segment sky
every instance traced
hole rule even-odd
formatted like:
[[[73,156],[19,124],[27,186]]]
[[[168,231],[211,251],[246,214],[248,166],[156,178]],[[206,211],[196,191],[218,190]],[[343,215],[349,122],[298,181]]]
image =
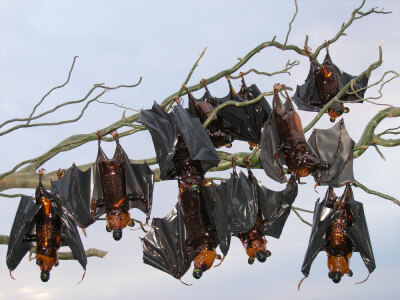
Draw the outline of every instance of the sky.
[[[0,6],[0,121],[28,116],[34,106],[47,91],[65,81],[74,56],[78,57],[70,82],[65,88],[53,92],[38,110],[40,112],[63,102],[82,98],[94,84],[101,83],[111,86],[136,83],[142,75],[143,79],[139,87],[109,91],[102,97],[102,101],[113,102],[137,110],[150,108],[154,100],[160,102],[180,88],[193,64],[206,46],[206,53],[189,81],[191,85],[232,66],[257,45],[274,37],[282,43],[295,9],[292,1],[30,1],[2,0]],[[99,221],[87,229],[88,238],[82,237],[85,248],[97,248],[109,251],[105,259],[89,258],[85,280],[77,286],[83,272],[77,261],[62,261],[51,273],[51,280],[45,284],[41,282],[39,268],[25,257],[13,274],[17,280],[10,279],[5,261],[7,246],[0,246],[0,254],[4,263],[0,265],[0,299],[76,299],[117,297],[121,299],[151,297],[157,299],[201,299],[205,297],[224,299],[260,298],[281,299],[353,298],[374,299],[381,297],[394,300],[398,292],[400,237],[394,229],[400,226],[400,207],[353,187],[356,200],[363,202],[377,267],[366,283],[356,286],[368,273],[357,252],[351,260],[352,278],[344,277],[338,286],[327,277],[326,255],[321,252],[314,262],[309,278],[304,281],[300,293],[296,287],[302,277],[301,268],[311,229],[291,213],[280,239],[268,238],[268,248],[273,254],[264,264],[259,263],[249,266],[240,241],[234,238],[229,253],[222,265],[205,273],[200,281],[191,278],[191,269],[182,280],[194,284],[188,288],[167,274],[142,263],[141,232],[125,230],[122,240],[117,243],[105,229],[105,223]],[[378,45],[382,40],[384,64],[372,74],[370,82],[376,81],[387,70],[400,70],[400,45],[398,31],[400,5],[398,1],[366,1],[365,10],[378,6],[394,12],[388,15],[372,15],[356,21],[330,49],[331,59],[342,69],[351,74],[359,74],[378,58]],[[0,138],[1,173],[9,170],[20,161],[38,156],[71,135],[96,131],[121,118],[124,109],[93,102],[79,122],[58,127],[21,129]],[[333,37],[360,1],[315,1],[298,1],[299,12],[292,26],[289,43],[303,47],[305,36],[309,34],[309,46],[314,49],[325,40]],[[380,191],[400,199],[400,190],[398,184],[400,155],[397,149],[380,148],[387,160],[383,160],[372,147],[353,163],[355,178],[371,189]],[[306,79],[309,61],[293,52],[267,48],[256,55],[240,70],[245,71],[251,68],[267,72],[281,70],[289,58],[301,63],[287,74],[271,77],[250,75],[245,78],[248,84],[255,83],[263,91],[271,91],[273,83],[280,82],[294,88]],[[98,143],[92,142],[77,149],[57,155],[43,166],[48,171],[95,161]],[[356,142],[368,121],[383,107],[366,103],[349,105],[350,113],[345,115],[346,128]],[[155,184],[153,207],[153,217],[164,217],[177,203],[177,185],[174,180]],[[156,156],[148,131],[121,139],[121,143],[131,159],[142,159]],[[319,187],[314,191],[312,178],[299,188],[295,206],[313,209],[315,201],[325,193],[325,188]],[[19,199],[0,198],[0,234],[9,234]],[[44,119],[53,122],[76,117],[82,108],[82,104],[64,109]],[[378,102],[396,105],[399,82],[395,80],[384,88],[384,97]],[[221,80],[209,86],[211,93],[220,97],[228,93],[227,81]],[[257,171],[256,176],[268,188],[279,190],[285,188],[268,178],[263,171]],[[398,119],[384,120],[377,130],[398,126]],[[316,113],[299,112],[305,127]],[[236,142],[230,151],[249,151],[246,143]],[[332,125],[325,115],[317,124],[317,128],[328,128]],[[115,147],[115,143],[103,143],[104,151],[111,156]],[[143,214],[133,210],[133,216],[144,220]],[[377,95],[376,89],[369,89],[366,96]],[[237,80],[232,82],[238,90],[241,81]],[[216,175],[229,177],[228,171]],[[22,193],[33,195],[33,189]],[[311,215],[303,214],[309,222]],[[322,50],[318,60],[324,59]],[[8,190],[13,194],[22,190]],[[126,116],[134,112],[127,110]],[[203,90],[194,94],[200,96]]]

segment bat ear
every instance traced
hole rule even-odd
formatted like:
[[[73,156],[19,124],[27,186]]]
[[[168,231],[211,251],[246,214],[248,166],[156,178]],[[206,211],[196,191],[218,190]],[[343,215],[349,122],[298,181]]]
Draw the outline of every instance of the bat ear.
[[[350,110],[348,107],[344,107],[344,113],[348,113]]]
[[[346,274],[350,277],[354,276],[353,275],[353,273],[351,269],[349,269]]]
[[[335,118],[331,117],[330,118],[330,122],[335,122]]]

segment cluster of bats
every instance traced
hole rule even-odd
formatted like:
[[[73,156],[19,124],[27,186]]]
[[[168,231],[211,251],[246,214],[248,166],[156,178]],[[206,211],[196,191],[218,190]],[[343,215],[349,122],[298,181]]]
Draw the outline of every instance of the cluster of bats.
[[[272,109],[264,97],[258,102],[243,107],[228,106],[218,111],[205,130],[202,125],[218,106],[228,101],[247,102],[262,94],[255,85],[247,86],[242,76],[242,87],[237,93],[229,82],[229,94],[222,98],[212,97],[204,80],[205,95],[197,100],[188,90],[189,106],[186,110],[177,102],[170,113],[155,102],[151,110],[142,110],[139,121],[146,125],[152,137],[162,180],[178,180],[179,202],[165,218],[153,218],[150,229],[142,239],[144,263],[166,272],[180,280],[194,262],[193,276],[198,279],[218,260],[223,260],[228,253],[232,236],[239,238],[252,265],[256,259],[262,263],[272,254],[267,248],[266,235],[279,238],[297,195],[299,178],[310,175],[314,177],[316,184],[328,186],[324,199],[316,202],[310,239],[302,267],[303,274],[307,277],[314,259],[321,250],[327,251],[329,276],[337,284],[345,274],[353,275],[348,265],[353,252],[358,250],[370,274],[376,268],[362,203],[354,200],[351,185],[353,181],[353,152],[354,142],[347,133],[343,118],[328,130],[315,130],[306,142],[300,119],[288,94],[285,104],[280,102],[279,92],[284,86],[275,84]],[[74,256],[85,270],[87,259],[76,227],[86,228],[105,213],[106,230],[112,233],[114,240],[120,240],[125,227],[134,226],[129,210],[136,207],[146,214],[146,224],[151,216],[154,174],[147,164],[132,164],[119,142],[118,133],[112,132],[117,146],[113,159],[107,158],[100,146],[101,136],[100,132],[96,163],[84,173],[74,165],[64,174],[60,172],[58,181],[52,182],[51,191],[46,191],[41,182],[43,172],[39,172],[39,183],[35,197],[22,197],[12,226],[7,255],[7,265],[11,273],[36,243],[36,262],[40,268],[42,281],[48,281],[52,267],[58,265],[57,252],[61,245],[69,245]],[[332,62],[328,52],[322,65],[310,58],[310,72],[304,84],[298,87],[292,99],[301,110],[317,111],[330,101],[354,77],[339,70]],[[242,172],[237,174],[234,160],[232,177],[218,185],[204,177],[210,168],[218,166],[220,159],[215,148],[230,146],[234,140],[247,141],[252,147],[258,146],[260,150],[260,163],[269,177],[287,186],[281,191],[273,191],[260,184],[251,171],[249,157],[243,160],[247,167],[247,176]],[[353,84],[354,93],[348,93],[340,100],[355,101],[363,97],[369,79],[363,78]],[[338,100],[327,112],[332,122],[349,110]],[[336,197],[333,188],[345,186],[343,196]],[[218,245],[223,256],[216,253]]]

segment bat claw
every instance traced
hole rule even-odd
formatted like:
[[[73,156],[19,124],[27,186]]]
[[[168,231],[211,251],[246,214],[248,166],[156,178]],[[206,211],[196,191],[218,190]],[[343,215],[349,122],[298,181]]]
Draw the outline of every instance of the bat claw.
[[[307,277],[308,276],[304,276],[300,281],[298,285],[298,291],[300,291],[300,288],[302,283]]]
[[[83,280],[85,278],[86,272],[87,271],[85,271],[82,277],[82,279],[76,284],[80,284]]]
[[[10,277],[14,280],[17,280],[13,277],[12,273],[12,270],[9,270]]]

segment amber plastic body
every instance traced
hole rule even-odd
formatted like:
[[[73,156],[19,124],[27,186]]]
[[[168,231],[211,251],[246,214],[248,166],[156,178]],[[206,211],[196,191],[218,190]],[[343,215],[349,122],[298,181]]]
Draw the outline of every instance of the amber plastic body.
[[[120,146],[117,142],[117,147],[116,154],[113,159],[107,160],[100,160],[98,163],[98,167],[100,175],[101,183],[104,199],[104,203],[107,225],[110,230],[121,229],[125,228],[128,224],[130,220],[129,205],[129,200],[127,199],[125,175],[125,168],[122,153],[120,149]]]
[[[61,237],[61,221],[59,217],[52,208],[50,199],[45,198],[40,192],[36,197],[36,204],[43,204],[36,216],[36,241],[37,247],[36,262],[42,271],[51,271],[52,267],[58,265],[57,251],[59,250],[61,243],[60,239]]]
[[[337,200],[335,200],[333,196],[327,204],[328,207],[341,210],[340,214],[332,224],[327,228],[326,233],[326,243],[325,249],[327,253],[328,258],[327,262],[330,275],[334,272],[339,272],[342,276],[349,272],[350,259],[352,255],[352,250],[353,246],[351,240],[347,237],[345,232],[347,227],[351,225],[352,216],[350,211],[346,208],[346,203],[339,204]]]
[[[202,202],[200,190],[204,177],[204,172],[199,161],[190,159],[190,155],[181,135],[178,139],[177,149],[174,160],[176,168],[176,173],[178,177],[179,194],[179,199],[190,246],[194,249],[194,257],[195,267],[200,268],[204,271],[211,267],[216,257],[216,244],[209,231],[210,224]]]
[[[247,255],[251,258],[255,258],[258,251],[266,252],[266,247],[267,241],[265,237],[262,233],[262,221],[260,217],[258,215],[256,222],[254,226],[249,232],[245,233],[238,234],[239,239],[242,243]]]
[[[273,111],[277,125],[279,136],[282,143],[279,150],[284,154],[285,162],[290,172],[295,175],[296,179],[307,176],[312,173],[317,169],[320,162],[318,158],[310,151],[308,150],[300,118],[290,101],[290,109],[287,110],[281,105],[277,88],[274,91],[274,109]]]

